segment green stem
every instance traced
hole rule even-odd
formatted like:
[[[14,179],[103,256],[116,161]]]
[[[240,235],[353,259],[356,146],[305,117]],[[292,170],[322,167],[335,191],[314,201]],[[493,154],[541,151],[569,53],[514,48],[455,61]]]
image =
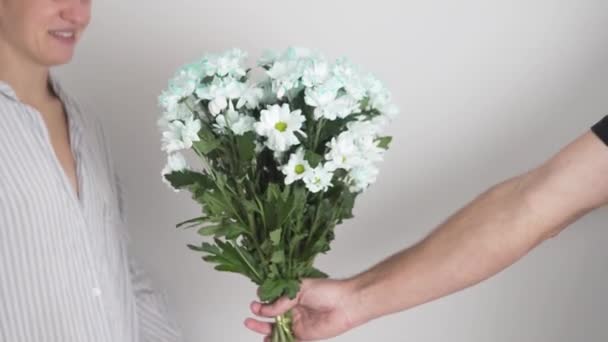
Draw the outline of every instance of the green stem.
[[[315,209],[315,215],[311,229],[310,233],[307,239],[306,245],[308,248],[312,240],[313,236],[316,232],[319,215],[320,209],[319,211],[321,200],[322,202],[322,196],[320,195],[316,195],[321,199]]]
[[[315,152],[317,151],[320,135],[321,132],[325,123],[325,119],[321,118],[319,122],[317,128],[315,136],[313,148],[313,152]]]
[[[260,283],[262,282],[262,278],[261,276],[253,266],[244,255],[243,255],[238,246],[234,246],[236,247],[234,248],[239,254],[242,260],[244,260],[247,265],[253,273],[257,278],[257,279]]]
[[[295,338],[292,329],[292,316],[291,311],[285,314],[275,317],[275,323],[272,334],[272,341],[283,342],[295,342]]]

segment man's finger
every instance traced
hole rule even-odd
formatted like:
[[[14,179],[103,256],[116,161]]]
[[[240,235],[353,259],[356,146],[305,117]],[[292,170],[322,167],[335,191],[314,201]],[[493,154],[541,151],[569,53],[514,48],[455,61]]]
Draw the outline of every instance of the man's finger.
[[[252,303],[251,308],[252,312],[257,315],[263,317],[272,318],[281,315],[285,313],[297,305],[297,299],[291,300],[287,297],[283,297],[271,304],[264,304],[257,302]]]
[[[247,318],[245,322],[245,326],[249,329],[257,333],[264,335],[268,335],[272,333],[272,324],[268,322],[265,322],[257,320],[251,318]]]

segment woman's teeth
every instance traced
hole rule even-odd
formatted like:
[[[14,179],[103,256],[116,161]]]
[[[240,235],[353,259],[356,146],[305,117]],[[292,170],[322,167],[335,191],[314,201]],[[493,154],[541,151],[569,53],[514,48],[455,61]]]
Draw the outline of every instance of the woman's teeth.
[[[75,36],[75,32],[73,31],[51,31],[51,34],[58,37],[65,38],[72,38]]]

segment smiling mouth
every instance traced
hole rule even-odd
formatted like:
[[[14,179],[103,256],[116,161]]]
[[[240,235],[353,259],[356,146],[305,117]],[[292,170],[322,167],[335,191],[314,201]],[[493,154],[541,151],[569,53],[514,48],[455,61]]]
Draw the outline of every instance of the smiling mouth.
[[[67,40],[71,40],[75,39],[77,33],[73,30],[55,30],[53,31],[49,31],[50,34],[55,37],[60,39]]]

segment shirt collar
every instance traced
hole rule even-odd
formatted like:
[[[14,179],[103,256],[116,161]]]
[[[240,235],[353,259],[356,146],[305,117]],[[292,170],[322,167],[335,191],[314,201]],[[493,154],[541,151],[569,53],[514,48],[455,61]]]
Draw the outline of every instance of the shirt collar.
[[[53,90],[62,102],[66,102],[66,94],[62,87],[61,87],[60,83],[52,72],[49,75],[49,82]],[[15,92],[13,88],[6,82],[0,79],[0,93],[12,100],[20,102],[20,101]]]
[[[1,80],[0,81],[0,94],[2,94],[9,98],[17,101],[18,100],[16,95],[14,91],[11,86],[7,83]]]

